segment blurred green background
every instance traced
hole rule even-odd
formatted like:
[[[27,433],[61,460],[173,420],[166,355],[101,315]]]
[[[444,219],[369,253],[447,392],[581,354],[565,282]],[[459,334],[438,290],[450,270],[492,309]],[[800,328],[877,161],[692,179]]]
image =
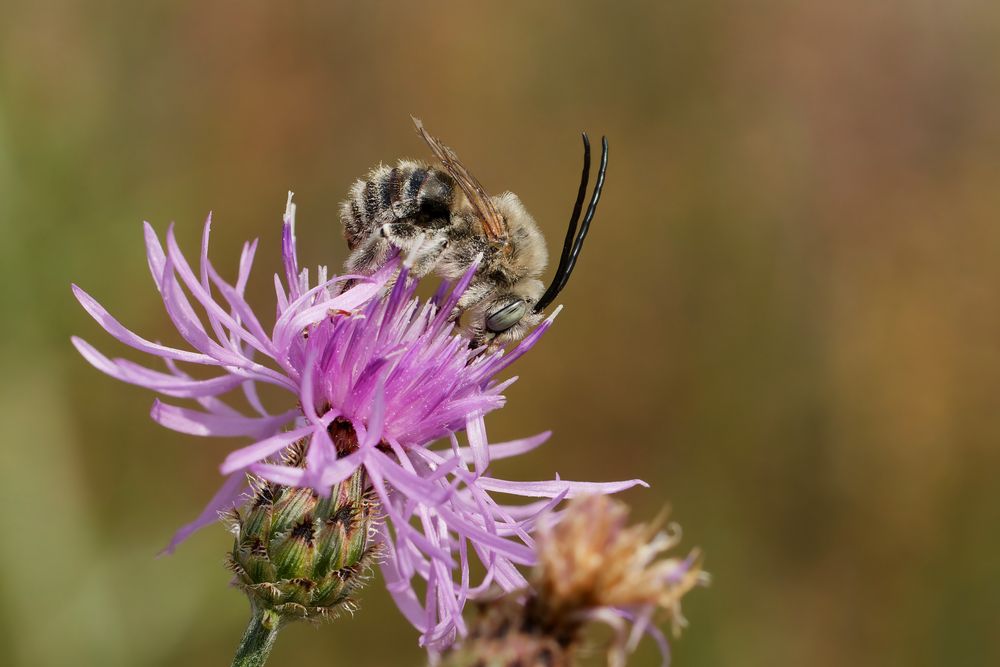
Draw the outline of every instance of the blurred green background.
[[[0,288],[3,310],[0,398],[0,663],[20,665],[227,665],[248,616],[221,563],[230,538],[220,526],[202,531],[170,558],[153,559],[177,525],[194,517],[219,482],[215,468],[231,445],[167,432],[147,419],[152,394],[103,377],[74,353],[68,336],[79,333],[107,353],[130,355],[96,327],[70,296],[69,282],[79,282],[135,331],[169,340],[171,329],[145,267],[140,222],[147,218],[161,231],[175,219],[184,249],[195,251],[204,215],[214,209],[213,258],[231,275],[243,239],[262,237],[251,301],[267,306],[286,191],[295,190],[304,263],[340,265],[345,256],[336,210],[350,183],[378,161],[427,156],[408,119],[414,113],[456,149],[489,189],[517,191],[554,246],[561,238],[579,177],[579,130],[610,136],[612,153],[606,195],[556,328],[517,367],[508,407],[488,420],[495,440],[555,430],[546,448],[495,470],[512,478],[647,479],[654,486],[625,495],[644,519],[669,502],[690,546],[701,545],[715,581],[684,603],[692,627],[674,644],[675,666],[1000,665],[1000,484],[1000,298],[1000,5],[983,1],[760,1],[420,3],[281,3],[6,0],[0,8]],[[272,664],[421,665],[416,639],[378,581],[367,589],[358,615],[318,629],[294,626],[282,633]],[[632,665],[658,665],[654,649],[645,645]]]

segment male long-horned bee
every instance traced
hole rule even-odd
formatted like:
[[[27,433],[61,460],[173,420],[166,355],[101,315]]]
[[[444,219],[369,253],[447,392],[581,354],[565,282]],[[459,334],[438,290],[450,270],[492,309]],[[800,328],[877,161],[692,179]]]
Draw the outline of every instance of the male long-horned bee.
[[[356,181],[340,210],[345,237],[351,253],[345,267],[352,273],[371,274],[386,262],[393,248],[399,248],[410,261],[412,274],[422,276],[432,272],[448,280],[459,279],[480,256],[480,263],[471,284],[460,299],[454,314],[475,345],[487,343],[500,345],[520,339],[544,318],[543,312],[565,286],[575,266],[601,196],[607,164],[608,146],[606,138],[602,138],[602,153],[596,184],[585,214],[580,223],[590,175],[590,142],[583,133],[584,157],[581,181],[556,273],[547,289],[539,279],[547,263],[547,248],[536,223],[515,194],[507,192],[491,197],[451,149],[426,132],[421,122],[413,118],[416,128],[444,169],[416,161],[400,160],[395,167],[379,166],[371,170],[366,179]]]

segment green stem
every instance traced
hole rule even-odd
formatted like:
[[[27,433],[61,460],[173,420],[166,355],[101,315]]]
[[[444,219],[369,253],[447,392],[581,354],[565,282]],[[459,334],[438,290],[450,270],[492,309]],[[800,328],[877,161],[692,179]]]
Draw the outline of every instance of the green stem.
[[[273,612],[255,609],[232,663],[232,667],[263,667],[272,649],[278,634],[280,622],[278,615]]]

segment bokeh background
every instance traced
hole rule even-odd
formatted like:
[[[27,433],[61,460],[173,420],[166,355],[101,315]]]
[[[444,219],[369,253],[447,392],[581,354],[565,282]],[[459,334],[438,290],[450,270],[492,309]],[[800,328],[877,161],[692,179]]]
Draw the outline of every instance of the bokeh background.
[[[170,327],[145,267],[140,222],[176,223],[183,246],[195,248],[205,214],[213,209],[216,264],[233,268],[241,241],[260,235],[263,243],[251,288],[256,304],[267,305],[286,190],[295,190],[306,265],[344,261],[336,208],[351,181],[377,162],[427,154],[408,121],[411,112],[456,148],[489,189],[517,191],[554,245],[560,240],[578,181],[580,129],[611,137],[612,156],[605,197],[557,326],[519,366],[507,407],[488,421],[497,440],[555,429],[549,445],[496,471],[514,478],[616,479],[642,475],[653,487],[625,495],[643,519],[669,502],[690,546],[701,545],[715,582],[684,603],[692,625],[674,645],[674,665],[1000,665],[1000,296],[1000,4],[967,0],[864,2],[673,0],[669,2],[307,3],[6,0],[0,8],[0,283],[3,316],[0,397],[0,663],[19,665],[227,665],[247,619],[246,603],[221,565],[230,538],[220,526],[202,531],[170,558],[153,559],[176,526],[194,517],[218,483],[216,467],[229,446],[165,431],[147,419],[152,395],[102,376],[74,353],[68,336],[79,333],[110,354],[129,354],[100,331],[71,298],[69,282],[78,282],[140,333],[169,340]],[[280,638],[272,664],[421,665],[416,639],[378,581],[366,589],[360,613],[319,629],[292,626]],[[659,664],[647,645],[631,664]]]

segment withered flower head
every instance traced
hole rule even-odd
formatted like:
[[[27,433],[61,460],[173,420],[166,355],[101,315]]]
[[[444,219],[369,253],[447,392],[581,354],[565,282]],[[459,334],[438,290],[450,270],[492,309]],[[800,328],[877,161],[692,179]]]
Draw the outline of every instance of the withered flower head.
[[[626,526],[629,508],[623,502],[600,496],[589,496],[572,502],[566,513],[556,523],[550,516],[539,525],[536,547],[539,557],[535,578],[539,598],[547,603],[554,612],[602,608],[658,608],[667,610],[676,629],[685,624],[680,613],[680,601],[683,595],[706,577],[700,568],[700,556],[696,549],[686,559],[659,557],[680,542],[680,528],[674,523],[662,532],[663,517],[653,522]]]
[[[547,665],[553,667],[574,665],[583,627],[594,621],[607,623],[617,632],[608,650],[608,665],[621,667],[644,633],[657,639],[666,661],[668,650],[664,636],[652,623],[658,611],[672,623],[676,635],[686,623],[680,608],[681,598],[695,586],[707,583],[708,575],[701,570],[699,553],[693,550],[687,558],[663,557],[680,540],[680,530],[675,524],[662,531],[663,520],[627,526],[628,506],[605,496],[589,496],[572,501],[564,513],[548,515],[541,520],[537,530],[535,548],[538,560],[531,579],[532,589],[517,595],[502,596],[482,608],[467,640],[444,658],[448,667],[483,664],[505,667],[515,665]]]

